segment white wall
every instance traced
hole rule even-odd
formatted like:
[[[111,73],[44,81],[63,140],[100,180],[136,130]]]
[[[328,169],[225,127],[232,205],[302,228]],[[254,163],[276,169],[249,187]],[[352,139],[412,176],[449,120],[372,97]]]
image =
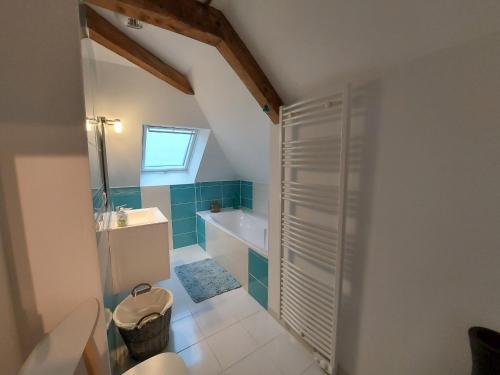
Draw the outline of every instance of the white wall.
[[[172,226],[171,205],[170,190],[170,186],[145,186],[141,188],[141,199],[142,207],[146,208],[149,207],[158,207],[163,214],[168,220],[169,224],[169,233],[173,234]],[[169,235],[169,249],[173,249],[173,235]]]
[[[360,192],[356,212],[351,212],[353,242],[346,255],[346,286],[341,315],[340,366],[350,375],[373,374],[396,375],[405,374],[450,375],[469,374],[471,365],[467,333],[469,326],[481,324],[500,331],[500,301],[497,287],[500,283],[500,212],[497,207],[500,200],[500,129],[498,121],[500,117],[500,35],[496,35],[437,53],[404,65],[377,79],[360,86],[365,99],[357,99],[354,105],[353,133],[361,137],[361,171],[352,173],[351,189]]]
[[[0,62],[2,100],[0,104],[0,224],[10,283],[10,292],[1,297],[14,309],[23,359],[27,356],[37,342],[75,307],[89,297],[102,299],[102,295],[90,193],[89,167],[85,129],[79,27],[76,1],[54,1],[48,3],[28,0],[23,2],[2,2],[0,6],[1,21],[6,31],[0,34],[0,44],[5,51]],[[104,323],[101,313],[94,335],[101,357],[101,373],[109,373]],[[0,323],[2,336],[12,328],[12,322],[1,319]],[[15,368],[18,357],[4,358],[9,353],[1,350],[2,366],[11,360]]]
[[[253,183],[253,211],[258,214],[267,217],[269,209],[269,185],[260,183]]]
[[[349,187],[354,201],[354,209],[349,212],[347,245],[344,266],[344,287],[340,325],[339,356],[341,374],[353,375],[376,374],[470,375],[471,364],[467,328],[480,324],[500,331],[498,287],[500,283],[500,212],[497,207],[500,200],[500,136],[498,99],[500,95],[500,33],[435,53],[393,69],[382,77],[355,85],[353,90],[351,158],[360,162],[351,164]],[[278,131],[273,131],[270,201],[269,306],[275,313],[279,308],[279,176]]]
[[[142,156],[142,132],[143,124],[168,125],[202,128],[210,127],[194,96],[183,94],[140,68],[101,61],[97,61],[97,89],[95,94],[96,114],[114,118],[120,118],[123,123],[123,132],[119,134],[114,133],[111,127],[107,133],[107,154],[110,183],[111,187],[139,186]],[[204,156],[198,173],[197,180],[220,180],[237,178],[236,174],[222,151],[214,134],[210,134]],[[103,47],[93,43],[93,47],[102,53],[113,53],[111,52],[102,52]]]
[[[222,57],[216,49],[212,48],[205,51],[203,60],[199,61],[190,73],[196,98],[211,127],[218,138],[235,171],[240,175],[242,179],[259,183],[269,183],[269,136],[272,123],[228,64]]]

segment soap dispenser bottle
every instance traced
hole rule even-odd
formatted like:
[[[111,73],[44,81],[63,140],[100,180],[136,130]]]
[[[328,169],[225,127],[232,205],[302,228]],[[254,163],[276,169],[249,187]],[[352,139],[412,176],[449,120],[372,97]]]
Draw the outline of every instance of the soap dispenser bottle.
[[[120,227],[125,227],[127,224],[128,216],[127,212],[123,206],[119,206],[117,212],[116,211],[117,221],[117,226]]]

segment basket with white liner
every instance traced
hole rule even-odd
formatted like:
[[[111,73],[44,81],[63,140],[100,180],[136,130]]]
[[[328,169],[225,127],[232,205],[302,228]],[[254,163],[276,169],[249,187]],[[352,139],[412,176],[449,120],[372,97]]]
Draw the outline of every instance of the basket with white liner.
[[[171,292],[162,288],[153,287],[147,283],[142,283],[133,288],[131,294],[124,299],[116,308],[113,314],[113,320],[119,331],[128,349],[131,356],[135,359],[141,361],[151,357],[159,353],[167,346],[169,339],[169,329],[173,300],[173,296]]]

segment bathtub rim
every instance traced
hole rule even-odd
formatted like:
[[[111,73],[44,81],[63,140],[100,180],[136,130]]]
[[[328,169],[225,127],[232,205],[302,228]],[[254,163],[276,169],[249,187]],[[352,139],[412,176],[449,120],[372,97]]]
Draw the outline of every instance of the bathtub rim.
[[[198,211],[196,216],[200,216],[205,222],[208,222],[213,225],[217,228],[228,234],[247,245],[251,249],[268,259],[268,249],[264,249],[260,246],[253,243],[252,242],[242,238],[233,232],[214,220],[210,215],[215,215],[218,213],[213,213],[209,210],[204,211]],[[262,219],[266,220],[268,222],[267,218],[245,210],[241,209],[225,208],[219,212],[227,212],[240,211],[247,215],[255,216]]]

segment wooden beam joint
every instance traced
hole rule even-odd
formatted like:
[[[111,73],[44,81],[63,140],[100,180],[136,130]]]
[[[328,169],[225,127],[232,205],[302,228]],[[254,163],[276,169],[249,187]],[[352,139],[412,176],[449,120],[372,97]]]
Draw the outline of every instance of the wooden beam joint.
[[[276,125],[279,121],[279,107],[283,104],[281,99],[251,53],[221,11],[207,4],[194,0],[86,0],[87,3],[99,6],[162,28],[187,36],[204,43],[215,46],[243,82],[263,110]]]
[[[186,94],[193,95],[194,92],[187,78],[181,73],[161,60],[150,52],[145,49],[122,32],[91,8],[86,5],[86,11],[87,25],[89,29],[89,37],[93,40],[135,64],[162,80]]]

